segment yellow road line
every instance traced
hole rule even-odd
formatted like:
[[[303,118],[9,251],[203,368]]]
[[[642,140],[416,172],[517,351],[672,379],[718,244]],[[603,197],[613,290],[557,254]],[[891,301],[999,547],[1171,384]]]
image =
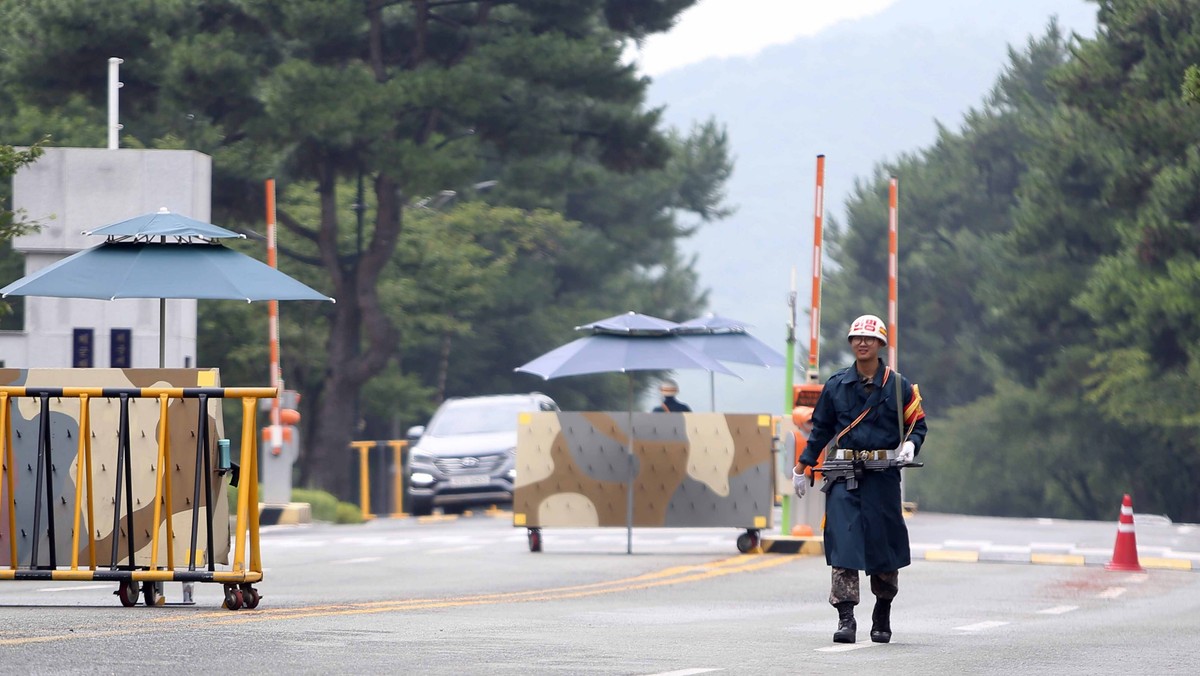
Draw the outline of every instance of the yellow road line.
[[[399,599],[348,604],[317,605],[295,608],[267,609],[234,613],[226,610],[153,619],[139,623],[135,628],[100,631],[79,631],[68,634],[6,638],[0,639],[0,645],[16,645],[135,634],[147,632],[149,626],[157,625],[161,631],[189,628],[188,626],[224,625],[337,616],[358,615],[512,603],[543,602],[573,599],[703,581],[733,574],[763,570],[794,561],[794,558],[750,554],[695,565],[677,566],[620,579],[552,588],[440,598]]]
[[[717,567],[663,579],[651,579],[647,575],[620,581],[546,590],[537,590],[455,598],[402,600],[367,604],[318,606],[294,609],[271,615],[256,614],[239,617],[221,616],[229,618],[212,622],[219,625],[240,624],[273,620],[369,614],[408,610],[418,610],[538,601],[552,601],[587,597],[624,591],[633,591],[704,580],[736,573],[754,571],[777,566],[794,560],[786,557],[771,557],[735,567],[729,566]]]
[[[82,638],[91,639],[105,637],[138,634],[143,632],[143,628],[131,628],[129,629],[70,633],[55,635],[22,637],[9,639],[0,639],[0,646],[9,645],[21,645],[37,643],[43,643]]]

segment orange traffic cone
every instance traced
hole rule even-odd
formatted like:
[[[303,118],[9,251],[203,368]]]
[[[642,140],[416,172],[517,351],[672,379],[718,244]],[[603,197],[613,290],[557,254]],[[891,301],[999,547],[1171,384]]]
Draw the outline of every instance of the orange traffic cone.
[[[1106,566],[1107,570],[1140,572],[1144,570],[1139,563],[1137,551],[1131,496],[1124,494],[1112,558]]]

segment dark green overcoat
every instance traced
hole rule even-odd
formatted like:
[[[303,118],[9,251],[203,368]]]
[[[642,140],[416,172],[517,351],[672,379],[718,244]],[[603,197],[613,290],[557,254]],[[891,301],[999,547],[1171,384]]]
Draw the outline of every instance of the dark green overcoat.
[[[865,571],[869,574],[894,571],[910,563],[909,541],[901,506],[900,469],[866,472],[855,490],[848,490],[844,481],[834,483],[827,495],[824,534],[824,547],[827,563],[832,566]],[[838,371],[825,384],[812,415],[813,427],[800,463],[811,466],[816,465],[820,451],[869,407],[867,415],[847,431],[832,449],[873,450],[897,449],[901,443],[901,432],[897,414],[896,372],[890,372],[888,382],[884,382],[885,367],[881,361],[873,380],[863,382],[854,366]],[[919,453],[927,431],[923,413],[917,406],[905,430]],[[900,376],[904,402],[912,403],[913,386],[904,376]]]

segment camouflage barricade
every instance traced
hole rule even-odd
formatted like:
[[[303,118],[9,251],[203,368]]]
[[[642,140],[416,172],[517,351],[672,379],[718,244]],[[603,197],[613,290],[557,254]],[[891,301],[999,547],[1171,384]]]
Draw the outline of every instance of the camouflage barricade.
[[[755,531],[770,527],[774,501],[771,417],[766,415],[705,413],[632,413],[632,459],[629,446],[629,412],[548,412],[521,414],[516,455],[517,472],[513,502],[514,526],[536,529],[544,527],[600,527],[628,525],[628,481],[633,476],[632,527],[734,527]]]
[[[4,461],[0,492],[0,579],[109,579],[123,581],[121,589],[136,598],[135,581],[226,581],[227,592],[262,578],[257,549],[257,453],[253,401],[275,391],[269,388],[220,388],[217,369],[0,369],[0,457]],[[222,397],[240,397],[249,421],[242,434],[243,454],[228,465],[241,464],[245,500],[240,501],[234,570],[215,572],[215,564],[229,564],[231,532],[225,474],[216,442],[224,436]],[[244,564],[247,532],[252,544],[250,571]]]

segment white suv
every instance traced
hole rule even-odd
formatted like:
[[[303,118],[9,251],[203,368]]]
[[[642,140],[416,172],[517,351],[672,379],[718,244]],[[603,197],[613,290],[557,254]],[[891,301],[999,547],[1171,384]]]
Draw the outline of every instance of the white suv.
[[[427,427],[413,427],[408,432],[410,443],[406,473],[406,511],[414,515],[429,515],[436,505],[446,509],[460,509],[471,505],[511,503],[516,472],[515,465],[518,419],[521,412],[560,411],[556,403],[546,395],[536,392],[527,394],[498,395],[448,399],[437,409]]]

